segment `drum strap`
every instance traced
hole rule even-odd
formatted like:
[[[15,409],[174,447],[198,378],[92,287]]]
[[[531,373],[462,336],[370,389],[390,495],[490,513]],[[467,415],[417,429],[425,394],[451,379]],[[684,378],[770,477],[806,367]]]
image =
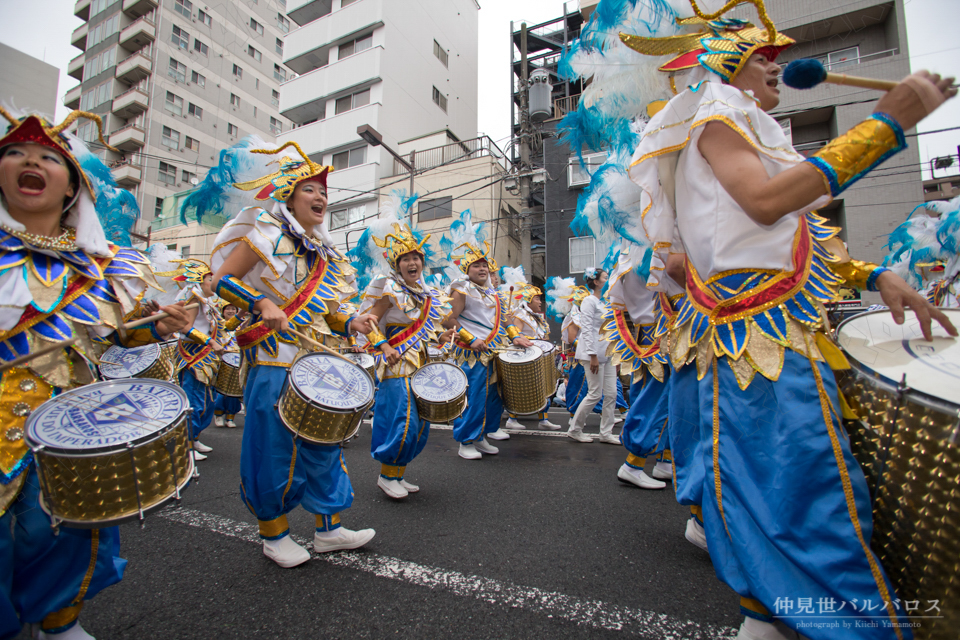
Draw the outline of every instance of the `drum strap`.
[[[501,297],[497,296],[498,300],[496,306],[495,315],[492,328],[489,334],[483,339],[488,345],[499,333],[501,328],[501,324],[503,301]],[[455,339],[455,345],[464,350],[468,350],[471,348],[459,339]]]
[[[427,322],[429,318],[433,300],[433,296],[426,296],[421,313],[417,319],[410,325],[390,338],[387,343],[394,348],[400,350],[399,347],[403,346],[405,342],[416,336],[421,329]]]

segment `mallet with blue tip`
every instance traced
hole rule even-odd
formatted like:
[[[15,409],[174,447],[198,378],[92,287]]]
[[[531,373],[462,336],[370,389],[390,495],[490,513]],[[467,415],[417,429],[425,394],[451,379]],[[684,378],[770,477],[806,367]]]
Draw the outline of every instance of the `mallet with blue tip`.
[[[787,86],[797,89],[810,89],[824,82],[834,84],[852,86],[883,91],[888,91],[897,86],[898,82],[860,77],[843,74],[830,73],[819,60],[811,59],[799,59],[790,62],[786,67],[783,73],[783,81]]]

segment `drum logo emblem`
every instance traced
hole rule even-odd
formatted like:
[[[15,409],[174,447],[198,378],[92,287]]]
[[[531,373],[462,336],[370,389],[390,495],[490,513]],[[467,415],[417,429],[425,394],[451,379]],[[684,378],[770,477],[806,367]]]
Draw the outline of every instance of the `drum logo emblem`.
[[[315,364],[303,359],[301,365],[291,372],[293,380],[297,387],[313,399],[327,406],[342,409],[347,409],[362,406],[372,394],[369,378],[362,369],[356,369],[343,363],[331,362]]]
[[[421,369],[422,373],[414,380],[416,393],[425,400],[436,402],[443,402],[457,397],[464,390],[465,386],[462,376],[451,377],[445,367],[440,367],[440,370],[436,371]],[[455,373],[461,373],[457,369]]]

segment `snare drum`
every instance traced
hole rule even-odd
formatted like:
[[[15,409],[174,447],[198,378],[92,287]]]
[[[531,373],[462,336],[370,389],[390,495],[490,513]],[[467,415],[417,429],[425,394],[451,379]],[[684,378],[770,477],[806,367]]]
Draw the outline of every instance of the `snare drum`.
[[[372,379],[376,380],[376,364],[375,359],[372,355],[365,353],[348,352],[343,354],[366,371],[370,375]]]
[[[542,350],[544,355],[541,359],[541,365],[544,370],[544,377],[547,396],[552,396],[555,392],[559,381],[562,376],[559,351],[553,343],[543,340],[530,340],[533,344]]]
[[[427,362],[432,363],[444,362],[445,359],[443,350],[436,346],[432,345],[427,345]]]
[[[934,599],[939,601],[941,619],[918,620],[920,627],[913,630],[916,638],[955,638],[960,619],[960,480],[960,342],[934,323],[934,341],[924,341],[918,321],[910,313],[904,325],[895,325],[889,310],[864,313],[845,320],[837,329],[838,340],[853,368],[839,373],[838,383],[857,419],[845,421],[853,453],[863,469],[873,498],[874,531],[871,542],[902,601],[921,601],[919,617]],[[960,322],[960,310],[943,310],[956,327]]]
[[[104,352],[100,359],[99,367],[101,376],[107,380],[131,378],[142,378],[169,381],[174,373],[173,361],[167,357],[160,344],[155,343],[133,348],[126,348],[118,346],[112,346]]]
[[[187,430],[188,399],[178,386],[166,382],[128,378],[92,384],[61,394],[43,404],[30,415],[25,426],[25,438],[35,457],[42,494],[42,509],[58,520],[78,528],[103,528],[138,519],[162,506],[171,499],[179,499],[194,470]]]
[[[314,444],[329,445],[338,444],[352,437],[357,431],[364,414],[374,403],[374,382],[371,376],[360,366],[337,356],[321,353],[313,353],[300,358],[290,369],[277,407],[282,422],[294,435]]]
[[[467,389],[468,381],[464,372],[458,367],[452,364],[443,362],[433,362],[423,366],[410,378],[410,385],[415,399],[418,412],[423,421],[435,424],[451,423],[463,413],[467,405]]]
[[[233,352],[226,352],[222,356],[214,386],[217,391],[226,397],[243,397],[243,388],[240,381],[240,375],[241,357],[239,353]]]
[[[542,363],[543,351],[538,347],[534,346],[519,350],[507,350],[499,353],[496,362],[499,386],[503,404],[507,411],[516,415],[538,413],[545,405],[549,395],[546,391],[547,385]]]

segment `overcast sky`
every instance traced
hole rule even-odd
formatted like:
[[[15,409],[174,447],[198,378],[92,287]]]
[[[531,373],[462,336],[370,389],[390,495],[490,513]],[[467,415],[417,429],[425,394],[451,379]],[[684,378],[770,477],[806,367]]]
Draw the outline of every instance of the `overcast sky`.
[[[559,0],[479,0],[481,7],[479,14],[479,116],[478,129],[503,145],[510,134],[509,109],[509,26],[512,19],[518,26],[523,20],[533,25],[562,15],[563,2]],[[67,64],[80,52],[69,44],[70,34],[82,22],[72,14],[75,0],[0,0],[0,41],[61,68],[59,93],[61,97],[78,82],[66,74]],[[944,74],[960,75],[960,48],[956,35],[960,22],[960,0],[905,0],[910,58],[912,69],[928,68]],[[918,145],[922,162],[927,162],[932,157],[955,154],[960,143],[960,130],[940,134],[922,135],[909,142]],[[929,131],[960,126],[960,98],[954,100],[922,123],[920,131]],[[58,107],[58,118],[66,114],[66,108]],[[577,0],[571,0],[567,5],[572,9],[578,6]]]

